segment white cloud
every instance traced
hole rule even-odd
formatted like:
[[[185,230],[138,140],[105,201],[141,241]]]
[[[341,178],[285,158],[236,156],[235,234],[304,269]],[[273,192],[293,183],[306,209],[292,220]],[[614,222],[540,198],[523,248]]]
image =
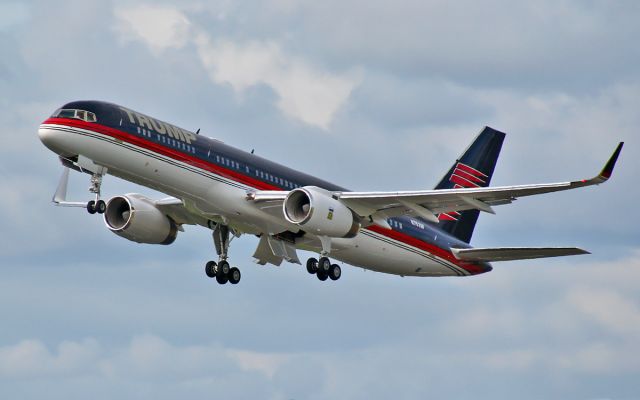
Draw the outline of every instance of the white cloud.
[[[632,302],[618,293],[608,290],[600,288],[584,287],[579,287],[573,289],[567,296],[569,303],[578,311],[606,330],[623,335],[627,335],[640,334],[640,309]]]
[[[12,346],[0,347],[0,378],[21,378],[43,376],[57,376],[65,374],[72,374],[76,375],[87,371],[99,357],[101,352],[100,344],[93,339],[86,339],[80,342],[66,341],[59,344],[55,353],[50,352],[40,340],[24,340]]]
[[[251,371],[259,373],[269,379],[273,377],[281,365],[292,357],[286,354],[256,352],[248,350],[226,349],[217,344],[176,346],[155,335],[140,335],[133,337],[127,347],[103,347],[97,340],[90,338],[79,341],[65,341],[60,343],[52,353],[41,340],[24,340],[14,345],[0,347],[0,379],[10,379],[36,377],[53,377],[63,375],[78,375],[84,373],[110,378],[122,378],[134,376],[140,378],[168,378],[179,381],[185,379],[203,378],[226,370],[230,372]]]
[[[130,7],[120,7],[115,9],[115,15],[118,20],[115,29],[120,35],[121,40],[126,41],[140,40],[149,46],[153,53],[158,55],[168,48],[181,48],[186,44],[189,38],[190,28],[190,23],[183,13],[176,9],[171,7],[151,5],[144,4]]]
[[[272,379],[281,365],[291,358],[291,356],[285,354],[269,353],[258,353],[249,351],[237,350],[230,350],[226,353],[231,357],[236,360],[239,365],[243,370],[250,371],[258,371]]]
[[[263,40],[240,44],[225,38],[212,39],[205,33],[194,34],[189,19],[178,9],[165,6],[142,5],[133,7],[122,7],[115,10],[117,21],[116,30],[123,41],[143,41],[157,57],[167,49],[184,47],[191,39],[195,41],[199,58],[214,83],[231,85],[240,97],[246,89],[258,85],[268,85],[278,96],[277,106],[286,115],[310,125],[328,129],[338,110],[345,104],[354,88],[361,81],[357,73],[336,75],[322,70],[311,65],[302,58],[286,54],[276,42]]]
[[[278,96],[278,108],[288,116],[322,128],[327,129],[340,107],[344,105],[359,80],[355,73],[350,76],[344,75],[340,76],[321,71],[299,58],[285,54],[276,42],[252,42],[243,45],[227,40],[212,40],[205,34],[200,34],[196,39],[199,56],[214,82],[230,84],[239,95],[246,89],[263,83],[273,89]]]

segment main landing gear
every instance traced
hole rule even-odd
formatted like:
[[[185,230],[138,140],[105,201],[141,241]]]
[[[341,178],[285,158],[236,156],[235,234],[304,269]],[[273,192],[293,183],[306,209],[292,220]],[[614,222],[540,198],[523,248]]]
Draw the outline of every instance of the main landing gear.
[[[241,274],[239,269],[235,267],[230,267],[229,263],[225,259],[219,263],[212,261],[207,262],[205,266],[205,272],[207,276],[211,278],[215,278],[219,284],[225,284],[228,282],[232,284],[238,284],[241,278]]]
[[[341,277],[341,267],[336,264],[332,264],[328,257],[322,256],[319,260],[315,258],[308,258],[306,266],[307,270],[310,274],[314,274],[322,281],[326,281],[328,278],[335,281]]]
[[[100,199],[100,192],[103,174],[97,173],[93,173],[90,180],[91,184],[88,191],[95,194],[95,199],[88,202],[86,207],[89,214],[103,214],[106,210],[106,203]]]
[[[228,282],[232,284],[238,284],[241,278],[241,273],[238,268],[230,266],[227,260],[227,256],[230,242],[229,227],[225,225],[218,224],[215,227],[212,234],[217,253],[219,257],[219,262],[211,261],[207,262],[205,266],[205,273],[210,278],[215,278],[219,284],[225,284]]]

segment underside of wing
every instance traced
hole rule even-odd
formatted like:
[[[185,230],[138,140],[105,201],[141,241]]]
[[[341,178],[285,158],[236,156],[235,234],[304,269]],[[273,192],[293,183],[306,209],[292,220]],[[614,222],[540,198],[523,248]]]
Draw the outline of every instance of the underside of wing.
[[[548,248],[540,247],[536,248],[514,247],[505,247],[501,248],[483,248],[461,249],[452,249],[454,256],[460,260],[479,262],[485,262],[508,261],[556,257],[577,255],[590,254],[589,252],[578,248],[572,248],[562,247]]]
[[[208,222],[208,219],[202,215],[194,211],[191,211],[187,208],[182,200],[174,197],[169,197],[160,200],[156,200],[154,204],[159,210],[169,217],[176,223],[179,225],[196,225],[207,226]]]

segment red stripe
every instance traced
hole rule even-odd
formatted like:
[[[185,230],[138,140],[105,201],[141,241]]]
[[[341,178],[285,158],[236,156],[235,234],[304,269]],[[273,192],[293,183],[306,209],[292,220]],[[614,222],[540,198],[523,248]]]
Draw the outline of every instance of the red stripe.
[[[470,174],[459,168],[454,169],[454,174],[458,175],[470,181],[475,182],[481,183],[485,183],[485,181],[474,175]]]
[[[416,248],[426,251],[436,256],[452,263],[474,275],[486,272],[485,267],[458,260],[452,253],[434,245],[422,241],[418,239],[400,232],[386,229],[376,225],[370,225],[367,229]]]
[[[454,183],[458,184],[466,188],[476,188],[480,186],[463,178],[457,175],[453,175],[450,177],[450,181]]]
[[[465,171],[466,172],[479,177],[488,177],[487,175],[467,165],[462,163],[458,163],[456,167],[461,169]]]
[[[134,145],[150,150],[154,152],[188,164],[220,175],[233,180],[261,190],[281,190],[281,188],[261,181],[221,166],[203,160],[199,158],[159,144],[123,131],[96,123],[91,123],[80,120],[70,119],[50,118],[43,122],[43,124],[54,124],[85,129],[93,131],[122,140]]]
[[[233,180],[261,190],[282,190],[282,189],[264,182],[248,177],[237,172],[200,159],[196,157],[155,143],[126,132],[96,123],[91,123],[73,119],[49,118],[42,124],[52,124],[80,128],[101,133],[169,157],[175,160],[187,163],[191,165],[226,177]],[[395,231],[383,228],[376,225],[370,225],[367,229],[411,246],[421,249],[446,260],[464,269],[473,275],[487,272],[485,267],[461,261],[455,258],[452,253],[441,248],[430,244],[408,235]]]

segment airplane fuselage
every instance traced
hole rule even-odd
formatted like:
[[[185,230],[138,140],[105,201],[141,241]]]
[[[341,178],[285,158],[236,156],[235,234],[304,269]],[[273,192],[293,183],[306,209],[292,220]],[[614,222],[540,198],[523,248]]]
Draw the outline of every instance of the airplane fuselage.
[[[227,145],[220,141],[197,134],[118,105],[95,101],[80,101],[67,104],[62,109],[75,109],[93,113],[94,117],[81,119],[58,114],[43,122],[39,129],[39,135],[43,143],[64,160],[76,160],[81,157],[107,169],[109,174],[165,193],[182,200],[187,209],[203,217],[197,223],[204,226],[211,226],[210,221],[217,222],[221,219],[241,228],[242,232],[254,234],[277,231],[300,232],[299,227],[286,221],[283,217],[266,212],[247,200],[247,193],[258,190],[272,190],[287,191],[306,186],[315,186],[331,191],[347,191],[344,188]],[[355,237],[332,239],[331,257],[352,265],[376,271],[405,276],[460,276],[480,274],[492,270],[490,264],[461,261],[453,255],[451,248],[470,248],[468,244],[439,229],[436,224],[411,215],[388,219],[389,229],[373,224],[361,229]],[[296,248],[320,252],[320,242],[307,232],[304,240],[296,241]]]

